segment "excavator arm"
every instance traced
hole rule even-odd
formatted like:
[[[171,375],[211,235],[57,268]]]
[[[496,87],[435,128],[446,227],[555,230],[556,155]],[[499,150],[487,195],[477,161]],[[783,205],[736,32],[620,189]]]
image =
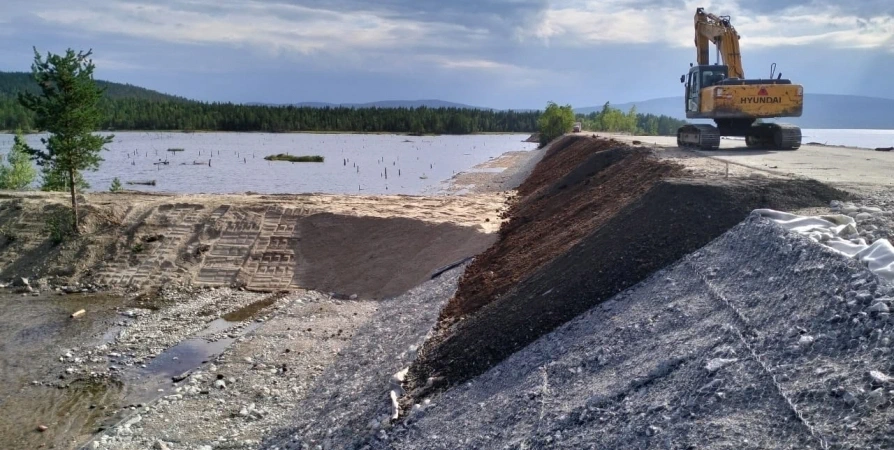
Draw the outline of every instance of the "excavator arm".
[[[739,46],[740,37],[735,29],[731,24],[728,17],[721,17],[705,12],[703,8],[698,8],[694,18],[695,24],[695,43],[697,51],[697,60],[699,65],[709,65],[709,44],[713,42],[721,55],[724,64],[728,66],[728,77],[733,78],[745,79]]]

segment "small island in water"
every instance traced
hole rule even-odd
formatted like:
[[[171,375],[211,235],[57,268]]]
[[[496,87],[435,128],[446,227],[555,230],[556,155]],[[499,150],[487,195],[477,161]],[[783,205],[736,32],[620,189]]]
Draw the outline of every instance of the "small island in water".
[[[263,159],[270,161],[276,161],[299,162],[324,162],[324,157],[319,155],[307,156],[297,156],[286,154],[280,153],[282,154],[270,155],[267,156]]]

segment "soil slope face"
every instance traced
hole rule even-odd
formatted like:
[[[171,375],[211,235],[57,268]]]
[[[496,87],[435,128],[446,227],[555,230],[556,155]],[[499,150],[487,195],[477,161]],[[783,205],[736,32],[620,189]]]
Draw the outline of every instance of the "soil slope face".
[[[410,395],[405,405],[479,374],[550,331],[713,240],[744,219],[755,208],[787,210],[826,205],[830,200],[845,198],[846,194],[810,180],[709,180],[684,178],[685,172],[678,167],[650,156],[647,150],[630,148],[611,141],[574,136],[556,142],[519,191],[521,196],[508,209],[509,221],[502,226],[499,241],[475,260],[463,276],[456,296],[452,299],[442,315],[437,333],[425,343],[407,378]]]
[[[18,276],[47,279],[46,285],[59,286],[80,283],[100,288],[124,288],[136,291],[160,286],[241,287],[260,292],[301,289],[334,292],[336,297],[386,298],[396,296],[428,279],[435,269],[479,253],[494,242],[504,195],[488,194],[457,197],[361,196],[167,196],[124,194],[89,194],[84,205],[84,232],[78,238],[66,237],[61,244],[53,244],[46,224],[66,209],[64,195],[22,194],[0,198],[0,279],[8,280]]]

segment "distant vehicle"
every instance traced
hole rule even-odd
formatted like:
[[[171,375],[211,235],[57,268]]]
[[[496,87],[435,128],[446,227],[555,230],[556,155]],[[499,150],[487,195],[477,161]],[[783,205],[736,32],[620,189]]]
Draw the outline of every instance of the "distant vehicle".
[[[582,131],[582,123],[580,122],[575,122],[573,128],[573,132],[577,133]]]

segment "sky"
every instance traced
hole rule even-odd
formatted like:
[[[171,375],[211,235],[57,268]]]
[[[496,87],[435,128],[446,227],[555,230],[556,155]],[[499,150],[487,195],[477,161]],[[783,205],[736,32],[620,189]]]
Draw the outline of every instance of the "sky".
[[[97,79],[128,83],[201,101],[284,103],[311,102],[358,103],[382,100],[438,99],[501,109],[543,108],[549,101],[581,107],[682,95],[681,77],[695,61],[693,14],[700,5],[716,15],[729,15],[739,34],[746,77],[769,77],[772,62],[785,77],[804,85],[807,93],[847,94],[894,98],[894,0],[723,0],[713,1],[641,0],[0,0],[0,71],[29,71],[35,48],[42,53],[92,49]]]

